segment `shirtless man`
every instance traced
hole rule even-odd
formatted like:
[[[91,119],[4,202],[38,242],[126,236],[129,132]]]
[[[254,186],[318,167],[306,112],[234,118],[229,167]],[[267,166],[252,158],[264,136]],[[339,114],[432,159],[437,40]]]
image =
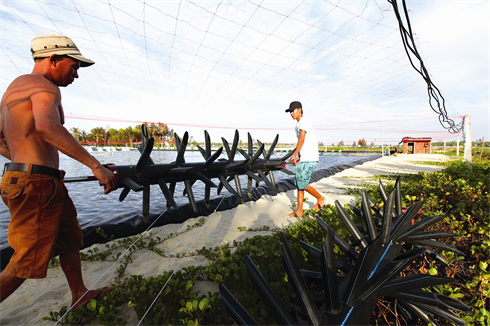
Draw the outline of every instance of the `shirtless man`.
[[[297,121],[295,130],[297,135],[298,140],[296,148],[289,161],[296,167],[296,174],[294,181],[297,188],[297,209],[288,216],[295,217],[302,217],[303,213],[304,192],[305,190],[316,198],[317,202],[313,208],[315,210],[320,210],[324,204],[325,198],[315,189],[309,185],[310,179],[313,171],[318,165],[319,158],[318,149],[318,144],[311,121],[303,115],[302,103],[295,101],[290,103],[289,108],[285,111],[290,113],[291,117]]]
[[[6,268],[0,274],[0,302],[7,298],[28,278],[46,278],[48,263],[52,257],[59,255],[60,263],[69,285],[72,295],[72,305],[84,305],[91,299],[110,291],[106,288],[88,291],[83,282],[79,249],[82,244],[82,235],[75,208],[62,181],[64,172],[59,170],[59,151],[89,167],[105,189],[105,195],[117,188],[115,176],[83,148],[64,126],[64,115],[59,87],[69,86],[78,76],[78,68],[91,66],[94,62],[82,56],[78,49],[71,39],[61,35],[51,34],[37,37],[32,40],[31,50],[35,63],[31,74],[20,76],[11,83],[3,96],[0,106],[0,154],[13,162],[6,164],[0,186],[0,192],[2,199],[9,208],[11,220],[9,225],[8,240],[15,252]]]

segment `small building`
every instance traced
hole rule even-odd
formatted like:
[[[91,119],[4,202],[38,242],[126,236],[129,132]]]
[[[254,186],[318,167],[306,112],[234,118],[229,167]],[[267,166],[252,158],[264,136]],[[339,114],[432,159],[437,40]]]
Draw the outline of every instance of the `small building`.
[[[432,138],[430,137],[422,137],[416,138],[408,137],[404,137],[401,141],[402,144],[403,142],[403,154],[430,154],[431,152],[431,142]]]

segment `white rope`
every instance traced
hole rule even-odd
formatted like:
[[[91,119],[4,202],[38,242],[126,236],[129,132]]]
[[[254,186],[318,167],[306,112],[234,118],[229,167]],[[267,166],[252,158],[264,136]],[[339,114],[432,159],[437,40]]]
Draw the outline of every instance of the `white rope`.
[[[225,197],[223,196],[220,202],[201,230],[198,235],[189,247],[185,254],[180,261],[176,268],[175,268],[170,276],[164,285],[151,304],[137,325],[138,326],[140,325],[157,300],[165,288],[172,277],[178,269],[184,259],[192,248],[194,244],[201,235],[203,231],[206,227],[208,223],[212,218],[223,201]]]
[[[58,325],[63,318],[73,309],[88,292],[92,290],[92,289],[102,278],[105,275],[118,263],[135,244],[138,241],[143,237],[144,233],[148,231],[163,215],[165,213],[163,213],[157,218],[156,218],[154,222],[143,232],[140,235],[123,253],[102,275],[98,278],[97,279],[87,290],[70,308],[68,308],[64,315],[60,317],[56,323],[55,322],[54,326]]]

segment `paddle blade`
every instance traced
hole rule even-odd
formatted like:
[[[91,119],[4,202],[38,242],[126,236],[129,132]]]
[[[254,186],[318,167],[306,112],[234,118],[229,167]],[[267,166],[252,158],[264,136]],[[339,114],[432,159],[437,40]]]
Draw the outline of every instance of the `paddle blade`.
[[[178,148],[177,159],[176,157],[175,165],[178,166],[179,166],[186,161],[184,159],[184,154],[186,150],[186,148],[188,141],[188,132],[185,132],[184,136],[183,137],[182,142]]]
[[[134,191],[138,192],[143,190],[144,188],[143,186],[135,181],[128,177],[124,177],[121,181],[121,182],[124,186],[129,188]]]
[[[224,138],[222,136],[222,141],[228,157],[230,163],[234,161],[233,160],[231,157],[231,152],[228,141]]]
[[[235,130],[235,134],[231,150],[229,157],[230,162],[233,162],[237,149],[238,144],[239,140],[239,135],[238,130]]]
[[[208,159],[211,155],[211,143],[209,134],[206,130],[204,131],[205,135],[205,150],[206,154],[205,159]]]
[[[241,304],[236,299],[226,287],[224,284],[219,284],[219,291],[224,304],[231,317],[233,318],[238,325],[259,325]]]
[[[215,153],[208,158],[207,159],[204,165],[203,164],[203,169],[205,169],[209,167],[221,154],[223,150],[223,147],[220,147]]]
[[[189,202],[190,203],[192,207],[194,212],[198,212],[197,206],[192,189],[192,185],[190,181],[189,180],[185,180],[184,182],[185,186],[185,190],[186,190]]]
[[[320,325],[322,320],[320,313],[306,284],[303,278],[291,251],[289,244],[283,233],[281,240],[283,265],[284,264],[289,279],[294,280],[290,284],[292,285],[299,299],[300,303],[304,316],[309,317],[309,321],[314,325]]]
[[[165,197],[167,202],[167,206],[169,204],[175,208],[176,209],[178,209],[179,208],[177,204],[174,199],[173,195],[171,194],[169,189],[164,179],[159,179],[158,182],[159,185],[161,190]]]
[[[147,162],[150,156],[154,143],[154,139],[153,137],[148,140],[148,141],[141,154],[140,158],[137,163],[135,168],[136,172],[141,172],[144,166],[147,165]]]
[[[143,194],[143,213],[142,211],[143,217],[143,221],[146,223],[148,223],[149,219],[150,209],[150,185],[144,185]]]
[[[248,155],[251,156],[253,155],[253,140],[250,133],[248,133]]]
[[[273,142],[270,147],[268,152],[265,158],[267,160],[269,160],[274,151],[275,148],[278,142],[279,136],[279,134],[277,134]]]
[[[126,198],[129,193],[131,189],[129,187],[125,186],[121,192],[119,197],[119,201],[121,202]]]
[[[296,323],[292,318],[286,308],[274,292],[266,280],[260,272],[257,267],[248,255],[245,258],[245,262],[248,274],[254,287],[259,293],[261,297],[265,302],[281,325],[295,325]]]

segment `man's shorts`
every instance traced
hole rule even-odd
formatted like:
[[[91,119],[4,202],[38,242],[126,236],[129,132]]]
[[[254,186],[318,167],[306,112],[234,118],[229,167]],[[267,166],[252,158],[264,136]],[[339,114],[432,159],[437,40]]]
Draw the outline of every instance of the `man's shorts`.
[[[53,257],[81,247],[83,240],[82,231],[77,219],[77,213],[74,205],[63,182],[56,178],[50,176],[16,171],[6,171],[1,179],[0,188],[0,193],[4,202],[9,208],[11,218],[8,230],[8,242],[15,252],[6,268],[9,273],[20,278],[42,278],[46,277],[49,261]]]
[[[308,186],[310,182],[310,180],[312,173],[316,168],[318,166],[318,162],[316,161],[308,161],[306,162],[300,162],[296,165],[295,170],[295,175],[296,173],[294,180],[296,187],[300,190],[305,190],[306,186]]]

